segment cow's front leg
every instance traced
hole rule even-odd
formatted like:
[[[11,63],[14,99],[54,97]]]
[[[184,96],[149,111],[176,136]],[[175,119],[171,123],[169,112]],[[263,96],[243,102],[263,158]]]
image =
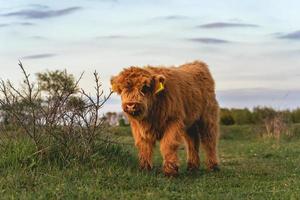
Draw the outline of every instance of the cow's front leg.
[[[139,168],[142,170],[151,170],[153,166],[152,164],[152,160],[153,148],[155,144],[155,139],[153,138],[146,138],[142,136],[146,134],[143,133],[143,129],[139,127],[139,125],[135,123],[131,123],[132,131],[133,136],[135,141],[135,146],[137,147],[138,151],[139,164]]]
[[[166,176],[176,176],[178,173],[178,169],[179,163],[177,153],[177,151],[181,142],[182,131],[182,127],[180,123],[176,122],[174,122],[169,125],[165,131],[163,136],[160,142],[160,150],[163,157],[163,171]]]
[[[137,140],[136,145],[138,149],[139,153],[138,158],[139,156],[139,168],[142,170],[148,170],[148,171],[152,169],[153,165],[152,164],[152,159],[154,143],[156,143],[152,140],[140,138],[142,139],[138,141]]]

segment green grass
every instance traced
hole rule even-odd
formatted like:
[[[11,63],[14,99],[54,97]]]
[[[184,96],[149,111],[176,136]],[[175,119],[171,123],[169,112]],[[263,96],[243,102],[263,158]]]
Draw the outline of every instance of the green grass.
[[[234,126],[221,128],[223,133],[219,147],[221,166],[221,172],[208,173],[203,164],[197,173],[186,172],[185,155],[184,149],[180,149],[181,164],[179,178],[165,178],[160,171],[162,161],[157,147],[155,154],[154,163],[155,167],[152,172],[142,172],[138,170],[136,152],[133,146],[129,145],[119,146],[115,145],[99,146],[97,152],[87,161],[70,160],[66,162],[57,162],[46,160],[40,160],[33,156],[34,148],[30,142],[24,139],[11,142],[0,148],[0,199],[300,199],[300,137],[284,138],[279,141],[272,139],[263,139],[253,132],[254,129],[249,126]],[[127,143],[133,143],[132,139],[127,128],[114,130],[114,135],[118,140]],[[204,159],[202,154],[200,159]]]

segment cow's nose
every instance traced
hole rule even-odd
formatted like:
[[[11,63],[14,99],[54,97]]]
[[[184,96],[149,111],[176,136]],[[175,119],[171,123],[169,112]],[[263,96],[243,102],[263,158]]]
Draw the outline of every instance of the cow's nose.
[[[130,110],[135,110],[136,108],[136,104],[134,103],[127,103],[126,106],[127,109]]]

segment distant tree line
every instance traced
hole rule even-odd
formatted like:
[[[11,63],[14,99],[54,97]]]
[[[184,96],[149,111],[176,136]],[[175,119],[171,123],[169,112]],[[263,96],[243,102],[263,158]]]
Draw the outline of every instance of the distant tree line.
[[[223,125],[235,125],[256,124],[261,124],[265,123],[266,120],[268,120],[272,119],[276,117],[280,117],[285,123],[300,123],[300,108],[299,108],[292,110],[281,110],[279,111],[269,107],[256,107],[251,110],[247,108],[240,109],[236,108],[221,108],[220,115],[220,123]]]
[[[127,118],[124,114],[123,112],[108,112],[101,118],[105,121],[104,122],[111,126],[129,126],[129,122]]]

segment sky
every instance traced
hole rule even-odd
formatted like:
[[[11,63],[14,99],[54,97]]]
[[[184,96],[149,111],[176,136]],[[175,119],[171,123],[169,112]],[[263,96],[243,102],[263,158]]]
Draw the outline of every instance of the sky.
[[[175,66],[195,60],[202,60],[208,64],[216,82],[217,97],[222,107],[252,108],[256,106],[271,106],[277,109],[293,108],[300,107],[300,0],[229,0],[225,1],[215,0],[122,0],[69,0],[61,1],[45,0],[41,1],[29,0],[0,0],[0,78],[12,80],[17,83],[21,78],[21,73],[17,64],[20,59],[33,78],[35,73],[47,70],[64,69],[78,77],[82,71],[86,72],[80,86],[92,92],[93,74],[95,70],[100,74],[104,90],[107,94],[110,88],[109,81],[111,76],[116,74],[126,67],[133,66],[156,65]],[[113,95],[109,102],[105,106],[104,110],[121,111],[119,96]]]

